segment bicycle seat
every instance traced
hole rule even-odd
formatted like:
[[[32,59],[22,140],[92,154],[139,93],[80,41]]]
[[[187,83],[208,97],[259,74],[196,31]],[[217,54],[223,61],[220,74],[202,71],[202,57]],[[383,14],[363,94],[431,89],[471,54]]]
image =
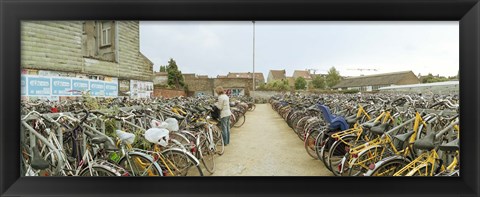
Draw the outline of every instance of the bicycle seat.
[[[394,145],[397,150],[400,150],[405,148],[406,146],[406,142],[411,136],[414,132],[415,131],[410,131],[404,134],[395,135],[394,138],[395,139],[399,141],[394,141]]]
[[[104,143],[106,151],[107,150],[117,150],[117,147],[111,143],[108,139],[109,139],[109,137],[100,135],[96,135],[91,137],[91,143],[94,144],[99,144]]]
[[[336,117],[332,115],[328,107],[323,105],[318,104],[317,107],[321,110],[323,117],[325,121],[325,122],[329,123],[333,122],[331,121]]]
[[[345,118],[346,122],[349,124],[353,124],[359,119],[355,116],[357,115],[351,115],[353,116],[349,116]]]
[[[398,140],[403,143],[414,133],[413,129],[412,131],[410,131],[404,134],[395,135],[394,138]]]
[[[193,108],[189,108],[187,109],[193,113],[199,113],[199,111]]]
[[[100,144],[105,142],[108,141],[108,137],[106,136],[98,135],[96,135],[91,138],[91,143],[96,144]]]
[[[332,122],[331,122],[329,126],[330,128],[328,129],[333,130],[345,130],[349,128],[349,126],[346,122],[342,117],[336,117],[338,118],[334,118]]]
[[[448,143],[440,145],[439,148],[440,150],[445,151],[453,151],[451,152],[459,150],[459,140],[458,138]]]
[[[363,123],[362,126],[364,129],[370,129],[375,126],[379,125],[381,123],[379,121],[375,122]]]
[[[205,122],[196,122],[193,126],[196,128],[202,127],[206,124],[208,123]]]
[[[31,167],[36,170],[42,170],[47,169],[50,165],[47,161],[40,156],[40,153],[36,146],[35,148],[34,146],[33,151],[33,157],[31,163]]]
[[[383,123],[381,124],[370,128],[370,130],[371,132],[378,135],[383,135],[384,132],[385,134],[385,130],[386,131],[389,124],[390,123]]]
[[[424,137],[420,139],[416,140],[413,146],[415,149],[426,150],[431,150],[435,148],[434,142],[435,138],[435,133],[431,132],[433,133],[428,134]]]
[[[181,120],[185,119],[185,117],[181,115],[177,114],[175,114],[171,117],[177,119],[177,120]]]

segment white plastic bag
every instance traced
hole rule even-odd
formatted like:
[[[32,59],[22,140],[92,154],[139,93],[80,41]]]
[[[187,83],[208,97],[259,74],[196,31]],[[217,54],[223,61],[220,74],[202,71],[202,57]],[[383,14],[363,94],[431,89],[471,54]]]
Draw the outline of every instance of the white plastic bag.
[[[125,132],[120,130],[116,130],[116,134],[120,139],[123,142],[127,144],[133,144],[133,143],[135,139],[135,135],[131,133]]]
[[[162,128],[166,129],[168,127],[168,123],[167,122],[163,122],[156,120],[152,120],[151,123],[151,128]]]
[[[167,129],[159,128],[150,128],[152,129],[148,129],[145,133],[145,139],[150,142],[156,144],[160,145],[164,147],[167,146],[169,138],[169,132]]]
[[[168,123],[168,125],[166,129],[172,132],[175,132],[179,130],[179,127],[177,119],[173,118],[168,118],[164,121],[167,123]]]

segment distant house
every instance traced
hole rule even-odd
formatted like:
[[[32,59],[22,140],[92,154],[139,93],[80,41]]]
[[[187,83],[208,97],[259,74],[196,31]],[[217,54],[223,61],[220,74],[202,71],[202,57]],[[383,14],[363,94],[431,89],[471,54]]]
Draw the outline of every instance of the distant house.
[[[227,76],[227,78],[247,78],[252,79],[253,75],[251,72],[244,73],[246,72],[240,73],[231,73],[229,72]],[[254,76],[255,76],[255,85],[258,86],[265,83],[265,81],[263,73],[257,72],[256,72]]]
[[[403,71],[401,72],[385,73],[381,74],[361,76],[357,77],[351,77],[343,79],[336,85],[331,88],[339,90],[349,90],[370,91],[377,90],[382,87],[386,87],[394,85],[399,85],[418,84],[421,82],[416,75],[411,71]]]
[[[296,80],[297,78],[302,77],[307,80],[307,81],[312,80],[312,76],[310,75],[309,71],[303,70],[295,70],[293,74],[293,78]]]
[[[278,80],[286,79],[286,71],[284,70],[270,70],[268,75],[267,82],[267,83]]]
[[[286,81],[287,80],[290,87],[294,87],[295,83],[295,78],[293,77],[286,77]]]
[[[310,74],[312,80],[316,78],[317,76],[324,77],[324,78],[328,75],[326,74]]]

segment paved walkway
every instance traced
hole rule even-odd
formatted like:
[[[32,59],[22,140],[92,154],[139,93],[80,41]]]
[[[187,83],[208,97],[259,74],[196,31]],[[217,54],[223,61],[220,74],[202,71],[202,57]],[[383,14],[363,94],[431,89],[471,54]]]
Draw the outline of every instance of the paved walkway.
[[[247,112],[245,124],[240,128],[232,128],[231,135],[230,144],[226,146],[224,155],[220,156],[215,159],[216,163],[216,170],[213,176],[332,176],[332,174],[319,160],[315,160],[306,153],[303,143],[296,135],[283,119],[271,108],[270,104],[258,104],[256,109],[252,112]]]

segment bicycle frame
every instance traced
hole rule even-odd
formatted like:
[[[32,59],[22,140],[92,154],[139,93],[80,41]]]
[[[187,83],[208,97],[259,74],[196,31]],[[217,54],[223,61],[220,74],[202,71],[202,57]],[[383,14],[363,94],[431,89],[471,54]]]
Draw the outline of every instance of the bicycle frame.
[[[394,128],[386,133],[382,136],[371,141],[352,148],[350,149],[348,162],[344,159],[342,162],[342,173],[344,167],[343,163],[347,162],[350,168],[356,165],[361,166],[364,168],[368,169],[371,167],[363,164],[373,161],[375,163],[380,160],[387,150],[392,151],[394,155],[401,155],[405,157],[411,153],[411,146],[415,140],[420,124],[427,125],[421,116],[420,113],[416,112],[415,118],[412,119]],[[398,151],[393,142],[393,138],[389,135],[394,131],[414,121],[413,129],[413,133],[410,137],[408,142],[408,146],[404,149]],[[360,161],[356,158],[360,155],[367,154],[365,153],[369,153],[368,158]],[[368,150],[373,150],[375,154]]]
[[[411,162],[394,174],[393,176],[413,176],[416,172],[420,172],[421,168],[426,168],[426,174],[423,174],[423,176],[433,176],[435,173],[436,168],[437,170],[436,162],[439,158],[436,147],[428,152],[424,152]],[[458,121],[457,122],[453,122],[448,126],[437,134],[436,133],[435,139],[439,138],[439,137],[452,128],[457,131],[459,130]],[[458,162],[457,158],[458,152],[457,150],[454,159],[449,166],[445,167],[443,164],[439,166],[441,171],[450,170],[450,171],[454,170]],[[458,131],[457,135],[459,135]]]

